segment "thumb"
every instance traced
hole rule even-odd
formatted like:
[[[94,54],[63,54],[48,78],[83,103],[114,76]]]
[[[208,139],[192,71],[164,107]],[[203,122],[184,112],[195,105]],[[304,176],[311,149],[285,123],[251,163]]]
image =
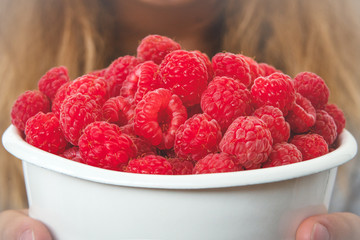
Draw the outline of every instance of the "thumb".
[[[0,213],[0,240],[44,240],[51,240],[52,238],[50,234],[45,225],[38,221],[29,217],[26,210],[8,210]]]
[[[360,239],[360,217],[354,214],[350,213],[333,213],[331,214],[326,214],[313,216],[308,218],[301,223],[297,231],[296,236],[296,240],[344,240],[342,239],[353,240]]]

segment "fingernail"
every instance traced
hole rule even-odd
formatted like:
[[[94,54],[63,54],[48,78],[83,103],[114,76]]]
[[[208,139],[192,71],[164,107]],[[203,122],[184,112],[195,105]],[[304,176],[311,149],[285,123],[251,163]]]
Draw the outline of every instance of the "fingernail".
[[[30,229],[29,229],[25,231],[21,234],[21,235],[19,239],[20,240],[35,240],[34,232]]]
[[[326,227],[321,224],[317,223],[316,223],[313,228],[312,234],[311,236],[311,240],[330,240],[330,235]]]

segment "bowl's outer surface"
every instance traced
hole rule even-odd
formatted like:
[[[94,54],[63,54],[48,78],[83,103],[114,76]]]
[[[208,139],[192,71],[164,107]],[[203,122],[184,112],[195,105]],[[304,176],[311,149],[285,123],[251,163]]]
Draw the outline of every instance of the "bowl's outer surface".
[[[312,160],[290,165],[272,168],[229,173],[180,176],[163,176],[123,173],[96,168],[68,160],[45,152],[31,146],[22,139],[15,127],[10,126],[3,135],[3,144],[10,153],[22,160],[31,216],[44,222],[49,228],[56,239],[64,240],[119,239],[274,239],[293,239],[298,225],[305,218],[312,215],[326,212],[329,204],[338,166],[352,159],[356,155],[357,147],[354,137],[346,129],[340,137],[340,147],[327,155]]]

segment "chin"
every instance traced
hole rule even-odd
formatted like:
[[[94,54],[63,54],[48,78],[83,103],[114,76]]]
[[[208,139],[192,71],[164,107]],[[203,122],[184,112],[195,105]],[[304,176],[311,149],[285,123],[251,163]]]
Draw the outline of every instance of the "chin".
[[[139,0],[139,1],[150,4],[162,6],[173,6],[186,4],[188,3],[198,1],[196,0]]]

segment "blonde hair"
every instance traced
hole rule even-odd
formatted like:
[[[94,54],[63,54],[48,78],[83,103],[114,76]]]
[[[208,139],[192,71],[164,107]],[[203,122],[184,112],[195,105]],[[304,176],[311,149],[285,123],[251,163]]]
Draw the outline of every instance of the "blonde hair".
[[[284,0],[229,0],[225,15],[221,50],[253,56],[257,61],[270,63],[291,76],[302,71],[312,71],[324,78],[331,90],[331,101],[336,102],[344,111],[348,120],[347,127],[358,137],[360,132],[356,124],[360,119],[359,113],[352,109],[360,107],[360,98],[357,92],[359,88],[360,70],[357,65],[360,61],[360,54],[358,44],[360,40],[360,32],[355,30],[360,29],[359,4],[357,0],[332,1],[328,0],[317,1],[307,0],[288,1]],[[90,0],[83,1],[59,0],[38,1],[18,0],[0,0],[0,54],[0,105],[4,113],[0,123],[1,134],[10,123],[9,114],[12,104],[18,95],[28,89],[34,89],[40,77],[53,66],[64,65],[68,68],[72,79],[84,73],[105,67],[116,57],[123,53],[112,50],[116,39],[110,1]],[[11,156],[2,148],[0,154],[0,209],[27,207],[20,161]]]

